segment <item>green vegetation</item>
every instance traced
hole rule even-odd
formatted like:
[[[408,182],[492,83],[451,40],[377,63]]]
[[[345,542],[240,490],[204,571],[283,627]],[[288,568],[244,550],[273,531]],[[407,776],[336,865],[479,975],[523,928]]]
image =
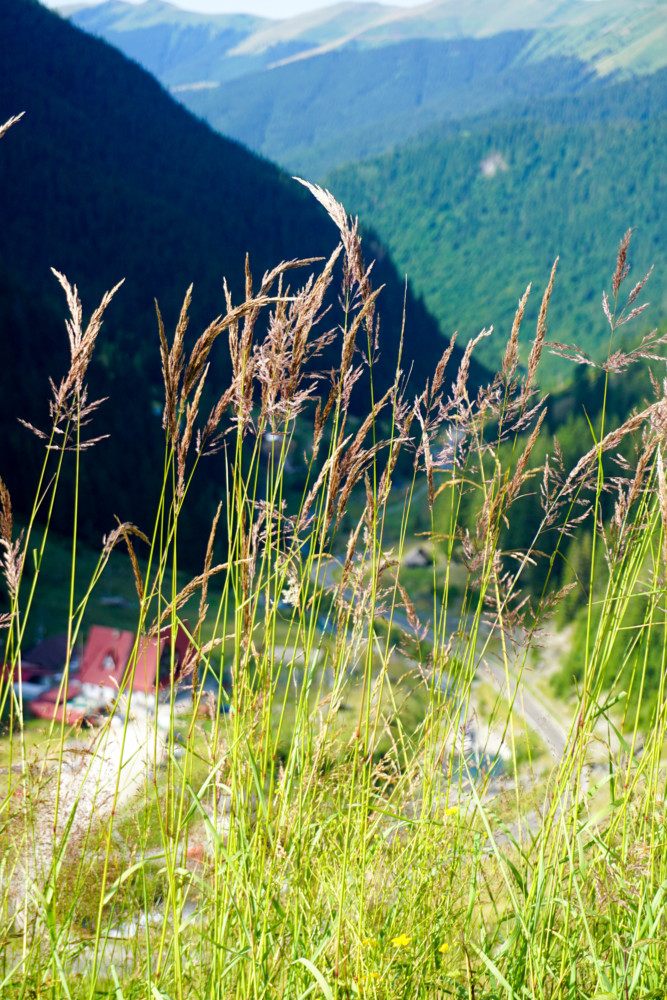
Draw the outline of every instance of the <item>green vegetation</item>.
[[[432,124],[502,108],[516,101],[575,92],[590,80],[590,69],[578,60],[552,57],[535,64],[524,64],[519,57],[529,40],[528,32],[514,32],[483,39],[458,39],[454,42],[419,39],[369,49],[345,48],[321,54],[317,58],[292,61],[271,70],[243,76],[217,87],[178,91],[175,95],[194,113],[208,121],[218,132],[231,136],[292,172],[311,178],[320,178],[333,168],[402,146]]]
[[[148,69],[189,108],[219,130],[299,175],[318,180],[335,167],[399,147],[430,125],[555,94],[585,94],[603,81],[640,77],[665,68],[667,20],[661,0],[639,4],[623,0],[524,3],[511,0],[487,0],[463,5],[446,0],[419,11],[368,4],[336,5],[297,17],[277,21],[194,14],[154,1],[136,6],[113,2],[73,12],[73,22],[102,37]]]
[[[384,28],[370,23],[379,12],[365,7],[357,11],[361,22],[347,25],[355,38],[344,43],[339,11],[323,12],[307,24],[297,19],[251,30],[227,60],[266,57],[278,43],[316,46],[309,58],[287,59],[275,52],[271,71],[257,65],[214,87],[179,92],[177,96],[216,127],[304,176],[319,177],[364,222],[372,224],[447,336],[457,330],[464,340],[492,323],[495,335],[480,345],[479,357],[494,369],[501,356],[517,302],[529,280],[546,282],[555,256],[560,254],[559,279],[551,317],[560,339],[578,345],[597,360],[605,358],[606,338],[599,302],[605,278],[607,249],[630,224],[639,230],[634,265],[639,276],[655,263],[651,294],[659,317],[666,308],[664,217],[666,206],[662,149],[665,145],[667,78],[662,39],[664,5],[578,3],[558,5],[471,4],[461,13],[455,29],[444,3],[417,15],[405,11]],[[81,12],[86,25],[141,58],[146,18],[166,32],[178,30],[154,5],[147,9]],[[563,388],[572,368],[553,357],[540,376],[550,389]],[[198,74],[187,64],[197,80],[221,80],[212,69]],[[164,83],[176,82],[174,65],[160,72]],[[632,73],[611,72],[617,66]]]
[[[169,98],[155,81],[104,43],[92,39],[40,5],[21,0],[6,0],[0,7],[0,29],[5,45],[0,74],[0,118],[25,110],[25,119],[4,140],[0,171],[4,210],[0,238],[0,315],[3,325],[0,368],[6,374],[18,366],[20,379],[3,375],[0,397],[0,456],[18,511],[27,516],[33,500],[24,487],[42,464],[38,447],[24,441],[17,416],[41,428],[49,418],[44,400],[53,367],[66,364],[58,285],[49,268],[74,275],[84,301],[94,301],[124,277],[123,291],[108,309],[91,392],[110,401],[102,405],[99,433],[111,435],[98,447],[96,468],[84,471],[79,529],[94,546],[115,522],[113,517],[142,522],[153,514],[163,452],[160,374],[155,352],[157,337],[155,298],[167,325],[175,325],[186,288],[196,279],[188,343],[225,307],[224,279],[235,303],[245,295],[244,258],[247,251],[254,273],[261,276],[276,260],[328,256],[337,240],[335,228],[299,185],[275,168],[212,132]],[[373,364],[378,389],[385,390],[393,381],[401,337],[405,284],[370,230],[364,237],[379,259],[373,275],[375,286],[385,285],[381,315],[383,351]],[[435,322],[408,289],[403,363],[422,382],[445,346]],[[198,566],[206,548],[199,524],[209,521],[225,488],[223,463],[214,457],[180,529],[185,559]],[[211,356],[211,388],[206,388],[202,405],[213,406],[232,372],[227,354],[217,348]],[[71,496],[66,489],[52,516],[62,534],[71,533]],[[364,413],[368,392],[362,381],[353,393],[352,408]],[[335,352],[325,353],[324,368],[336,365]],[[66,456],[65,471],[71,491],[72,461]],[[477,366],[473,373],[478,384],[483,374]]]
[[[205,80],[223,80],[264,69],[281,60],[306,58],[315,60],[323,53],[356,45],[361,51],[419,39],[438,41],[485,38],[508,32],[531,32],[528,58],[535,61],[554,56],[573,57],[588,63],[595,72],[605,76],[618,70],[648,73],[665,65],[664,36],[666,15],[660,0],[649,0],[638,5],[628,0],[610,0],[601,6],[579,0],[526,3],[521,0],[483,0],[463,7],[448,0],[430,6],[429,11],[382,7],[352,2],[343,9],[335,5],[283,20],[234,15],[205,15],[182,10],[156,0],[135,6],[112,0],[102,6],[80,7],[70,14],[72,21],[91,33],[100,35],[137,60],[169,86]]]
[[[356,228],[327,191],[310,189],[340,230],[341,246],[287,294],[288,263],[280,264],[210,323],[193,343],[186,342],[190,293],[174,326],[160,332],[165,439],[153,521],[122,525],[106,540],[89,585],[77,590],[87,556],[79,549],[78,520],[84,472],[96,458],[80,445],[98,421],[87,392],[104,312],[116,304],[106,295],[86,327],[76,292],[61,278],[69,311],[70,363],[52,384],[51,415],[32,512],[21,533],[14,526],[11,493],[0,480],[0,545],[8,600],[2,619],[7,664],[20,661],[52,545],[50,519],[38,534],[37,519],[62,489],[63,462],[72,447],[70,579],[63,590],[70,637],[91,609],[117,546],[134,551],[139,529],[146,532],[145,560],[132,562],[139,636],[189,618],[190,651],[163,704],[141,701],[129,690],[135,655],[107,718],[92,730],[76,733],[54,723],[39,743],[5,671],[0,682],[4,726],[0,802],[0,990],[5,997],[263,999],[269,996],[430,1000],[434,997],[631,1000],[665,995],[666,916],[664,654],[649,712],[632,711],[651,681],[646,659],[636,662],[634,690],[614,701],[623,666],[614,654],[629,602],[641,594],[643,631],[663,634],[667,522],[667,486],[662,455],[667,403],[661,385],[656,400],[610,432],[613,384],[603,375],[599,416],[571,469],[542,461],[542,519],[526,550],[508,551],[501,539],[535,485],[535,451],[545,410],[537,389],[554,276],[546,288],[524,372],[518,364],[527,321],[520,306],[499,372],[480,392],[470,381],[470,349],[453,368],[449,348],[418,395],[405,391],[400,369],[386,394],[376,389],[371,362],[353,351],[357,335],[373,340],[375,303]],[[564,721],[522,689],[522,677],[541,628],[558,605],[558,585],[547,571],[540,591],[526,589],[525,570],[543,560],[541,533],[556,528],[565,546],[569,536],[591,538],[587,570],[598,586],[590,603],[578,697]],[[183,582],[181,521],[203,482],[203,454],[222,439],[225,491],[213,522],[199,528],[209,541],[197,575]],[[642,362],[650,346],[627,358],[614,354],[621,323],[643,298],[627,279],[628,235],[621,245],[609,295],[610,368]],[[416,526],[433,557],[430,623],[406,558]],[[606,462],[641,434],[640,458],[614,485],[617,501],[611,520],[605,513]],[[219,386],[214,412],[203,406],[213,348],[222,338],[228,345],[231,380]],[[202,679],[231,669],[231,712],[220,714],[220,697],[202,696]],[[322,319],[340,256],[345,257],[334,340]],[[365,420],[351,414],[351,393],[364,368],[370,389]],[[177,721],[173,699],[178,685],[192,691],[192,710]],[[325,382],[315,372],[333,350],[340,360]],[[587,500],[592,528],[580,520],[579,499]]]
[[[70,21],[86,31],[104,39],[140,64],[167,86],[217,79],[223,79],[262,65],[264,61],[230,57],[230,52],[251,33],[262,30],[270,23],[267,19],[244,14],[208,15],[190,11],[156,1],[135,5],[108,0],[102,5],[80,8],[72,13]],[[267,62],[276,55],[274,46],[269,52]]]
[[[372,232],[363,241],[380,258],[369,273],[356,226],[329,191],[301,187],[195,121],[138,68],[28,0],[5,0],[0,19],[7,54],[0,69],[0,115],[28,111],[0,140],[0,184],[6,196],[0,237],[0,641],[0,998],[57,1000],[306,1000],[663,1000],[667,999],[666,662],[667,489],[664,330],[648,338],[640,305],[650,297],[652,318],[665,316],[662,159],[665,136],[665,73],[504,107],[494,115],[447,122],[393,155],[335,173],[332,184],[375,225],[458,344],[454,348],[402,282]],[[171,72],[183,74],[204,30],[228,75],[336,38],[344,27],[366,33],[358,58],[368,68],[394,57],[374,5],[337,9],[291,26],[187,16],[153,3],[131,12],[109,3],[96,13],[113,29],[121,10],[128,36]],[[608,5],[631,26],[594,48],[598,4],[589,3],[577,32],[525,22],[534,34],[465,41],[464,73],[440,66],[444,93],[457,81],[461,108],[484,109],[491,79],[532,98],[570,57],[568,87],[579,87],[580,58],[659,59],[643,6]],[[124,678],[103,717],[76,727],[33,718],[13,673],[38,635],[66,631],[70,650],[94,622],[126,628],[138,636]],[[451,32],[447,2],[404,20],[417,35],[400,46],[406,101],[393,123],[405,138],[421,62],[431,87],[448,43],[423,44],[417,18]],[[190,647],[155,700],[131,690],[143,639],[183,626]],[[312,66],[333,68],[352,106],[351,52],[340,49],[280,69],[306,92]],[[576,342],[593,356],[575,368],[549,352],[548,340]],[[472,35],[491,8],[481,0],[460,10]],[[512,31],[523,3],[507,2],[493,27]],[[372,150],[382,128],[359,115],[354,126]],[[622,240],[610,282],[609,249],[632,221],[641,231]],[[335,121],[317,139],[348,155]],[[546,35],[560,38],[556,61],[540,61]],[[394,114],[400,96],[382,81],[377,95]],[[548,4],[529,4],[530,17],[555,16]],[[494,377],[473,360],[479,353],[498,366]],[[646,287],[635,284],[655,261],[658,270]],[[464,345],[491,321],[497,333]],[[299,141],[283,110],[286,144]],[[557,18],[570,19],[575,2],[559,4]]]
[[[632,223],[640,233],[632,267],[638,280],[654,262],[657,272],[651,288],[652,301],[663,311],[667,307],[666,258],[662,219],[667,209],[660,154],[667,138],[667,118],[663,113],[644,121],[604,120],[616,105],[617,90],[599,94],[598,122],[540,121],[540,116],[566,117],[565,102],[541,110],[538,102],[531,116],[492,124],[484,120],[465,129],[437,130],[383,158],[353,165],[332,174],[328,181],[331,190],[364,219],[371,219],[398,263],[410,274],[416,288],[449,335],[456,329],[465,340],[484,325],[494,325],[494,335],[480,344],[480,358],[493,367],[500,362],[517,302],[530,280],[546,281],[555,257],[559,256],[559,280],[552,308],[553,339],[575,344],[599,361],[606,355],[605,321],[599,303],[605,279],[605,248]],[[570,368],[552,356],[541,377],[551,387],[562,383]],[[664,93],[664,75],[655,87]]]

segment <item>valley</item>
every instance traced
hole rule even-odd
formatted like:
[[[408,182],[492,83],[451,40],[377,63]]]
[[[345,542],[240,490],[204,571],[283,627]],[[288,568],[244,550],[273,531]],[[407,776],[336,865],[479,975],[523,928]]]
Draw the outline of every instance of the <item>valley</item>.
[[[35,0],[5,0],[0,7],[0,276],[0,989],[1,1000],[445,1000],[665,1000],[667,935],[667,708],[666,245],[667,7],[657,0],[437,0],[408,8],[386,3],[338,3],[289,18],[257,6],[208,14],[153,0],[47,8]]]

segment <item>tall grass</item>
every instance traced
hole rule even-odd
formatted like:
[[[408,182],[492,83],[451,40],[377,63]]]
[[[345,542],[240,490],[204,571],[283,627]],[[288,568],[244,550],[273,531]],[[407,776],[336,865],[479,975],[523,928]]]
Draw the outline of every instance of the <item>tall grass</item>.
[[[77,509],[73,508],[71,587],[63,620],[71,648],[114,547],[126,546],[137,591],[137,647],[109,716],[91,732],[53,723],[35,747],[20,688],[4,677],[0,698],[6,724],[0,812],[0,995],[13,997],[288,998],[314,997],[627,998],[667,996],[664,822],[665,671],[650,726],[642,729],[616,682],[628,665],[612,661],[629,603],[640,599],[647,613],[622,647],[642,688],[641,633],[664,631],[667,496],[662,451],[667,404],[660,384],[655,402],[611,431],[602,423],[572,470],[564,469],[557,449],[539,470],[530,460],[546,412],[537,387],[556,267],[544,294],[537,329],[522,367],[520,337],[528,290],[520,302],[500,373],[474,395],[467,384],[473,340],[451,372],[451,344],[421,394],[407,397],[399,356],[394,386],[378,397],[371,378],[378,339],[376,300],[356,226],[327,191],[311,187],[340,230],[341,244],[328,261],[283,262],[255,285],[247,265],[245,294],[188,346],[189,291],[172,338],[158,317],[165,395],[163,484],[154,526],[117,525],[106,537],[99,564],[81,602],[77,598]],[[59,275],[67,300],[71,369],[53,391],[44,462],[32,515],[17,534],[8,489],[0,483],[2,552],[11,609],[4,617],[7,663],[19,666],[49,541],[49,519],[66,448],[85,462],[85,427],[96,406],[87,400],[86,377],[109,294],[84,328],[77,290]],[[592,594],[583,680],[571,705],[553,704],[531,673],[532,701],[522,676],[550,640],[542,629],[559,604],[554,570],[539,594],[527,594],[523,577],[536,559],[555,565],[565,537],[594,531],[593,562],[607,559],[606,591]],[[202,572],[182,585],[178,528],[207,451],[225,462],[227,489],[212,523]],[[141,638],[182,621],[187,604],[190,652],[162,705],[139,704],[130,687]],[[635,313],[641,282],[622,305],[629,236],[621,244],[609,303],[610,369],[656,354],[658,337],[630,356],[617,352],[616,330]],[[503,542],[518,499],[540,490],[544,511],[529,551],[509,552]],[[203,413],[212,348],[226,335],[233,376],[210,410]],[[406,570],[417,506],[428,522],[433,568]],[[616,506],[608,511],[609,458],[634,434],[641,439],[636,466],[613,478]],[[339,317],[325,310],[338,261],[343,260]],[[354,420],[350,395],[363,383],[369,394],[368,416]],[[318,357],[336,341],[341,361],[332,373],[317,372]],[[192,710],[182,719],[173,711],[177,686],[192,690]],[[316,270],[295,292],[287,281],[305,267]],[[301,492],[294,491],[292,469],[305,460]],[[40,514],[39,547],[31,546]]]

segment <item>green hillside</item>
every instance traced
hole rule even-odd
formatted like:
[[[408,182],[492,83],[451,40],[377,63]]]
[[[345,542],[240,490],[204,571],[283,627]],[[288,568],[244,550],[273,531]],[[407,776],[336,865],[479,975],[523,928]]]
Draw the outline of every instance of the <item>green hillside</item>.
[[[30,473],[37,461],[34,440],[16,422],[17,415],[42,426],[47,413],[48,375],[59,377],[66,364],[65,301],[49,267],[54,266],[78,284],[87,314],[107,289],[126,278],[107,315],[92,378],[94,394],[111,397],[98,416],[95,432],[112,434],[83,466],[86,503],[81,515],[84,529],[97,537],[113,523],[113,514],[139,522],[152,505],[164,454],[159,404],[162,392],[154,298],[158,298],[168,331],[173,330],[187,285],[195,281],[191,328],[193,338],[224,309],[223,275],[236,302],[243,296],[245,251],[257,278],[280,260],[331,253],[338,233],[310,194],[279,170],[219,136],[191,116],[139,67],[31,0],[7,0],[0,7],[0,120],[25,110],[25,118],[4,137],[0,151],[0,321],[0,467],[17,504],[27,503],[34,486]],[[394,378],[405,284],[371,232],[366,241],[380,256],[373,280],[386,284],[381,307],[383,353],[374,370],[380,386]],[[420,302],[408,294],[406,362],[421,380],[430,372],[444,346],[439,330]],[[219,497],[224,481],[224,466],[211,460],[196,498],[203,512]],[[212,383],[226,386],[231,366],[223,345],[213,357]],[[202,547],[194,511],[191,544]],[[365,406],[367,397],[360,384],[359,404]],[[339,354],[331,347],[330,362],[334,366]],[[61,514],[68,530],[66,503]]]
[[[592,2],[586,0],[473,0],[467,3],[447,0],[409,9],[370,3],[337,4],[292,18],[274,20],[192,14],[155,0],[136,5],[113,0],[96,7],[78,9],[71,18],[88,32],[98,34],[153,72],[185,105],[217,129],[289,169],[316,179],[337,166],[391,150],[435,123],[505,107],[517,101],[580,91],[598,80],[647,74],[667,65],[667,7],[660,0]]]
[[[576,91],[591,81],[590,71],[576,59],[548,58],[540,63],[520,64],[520,56],[530,40],[528,32],[508,32],[488,38],[441,41],[417,39],[377,48],[361,49],[350,47],[326,53],[315,59],[295,60],[269,71],[241,77],[217,87],[194,89],[176,94],[195,113],[223,134],[230,135],[291,171],[319,179],[332,168],[398,147],[434,122],[501,108],[510,102]]]
[[[222,80],[262,68],[278,57],[285,57],[303,49],[303,45],[276,46],[257,56],[230,57],[230,53],[247,37],[259,31],[268,23],[267,19],[246,15],[209,15],[186,11],[157,0],[151,0],[135,5],[116,0],[110,0],[97,6],[76,8],[69,19],[79,27],[104,39],[140,64],[167,86],[191,85],[201,81]]]
[[[158,26],[168,26],[175,36],[208,25],[211,44],[233,25],[243,35],[232,48],[221,36],[220,40],[230,62],[292,45],[301,49],[300,59],[306,51],[311,57],[353,43],[361,48],[382,46],[417,38],[435,40],[488,37],[507,31],[534,31],[533,55],[540,60],[547,55],[574,56],[596,64],[597,71],[604,75],[618,68],[647,73],[665,64],[666,56],[660,45],[667,27],[667,13],[661,0],[607,0],[603,3],[586,0],[466,0],[441,0],[413,8],[373,3],[336,3],[307,13],[283,19],[242,18],[232,15],[202,15],[182,10],[160,0],[149,0],[136,6],[119,0],[108,0],[94,7],[79,6],[71,15],[75,22],[110,39],[112,33],[121,47],[129,44],[129,36],[155,31]],[[171,70],[175,70],[177,59],[172,59]]]
[[[559,273],[550,314],[552,339],[573,341],[599,358],[606,348],[606,323],[600,304],[615,246],[629,225],[638,228],[633,244],[633,274],[639,276],[653,263],[657,268],[649,286],[654,316],[664,314],[667,304],[667,243],[663,225],[667,204],[667,176],[663,154],[667,140],[666,85],[664,72],[633,94],[631,84],[601,92],[586,106],[575,100],[528,108],[516,120],[471,122],[465,127],[431,130],[419,142],[384,157],[343,168],[328,179],[334,193],[375,226],[443,326],[467,336],[493,322],[497,334],[484,342],[482,355],[491,366],[496,364],[506,341],[517,300],[530,280],[540,288],[546,283],[553,260],[560,255]],[[551,364],[551,379],[557,383],[569,368],[554,357]]]

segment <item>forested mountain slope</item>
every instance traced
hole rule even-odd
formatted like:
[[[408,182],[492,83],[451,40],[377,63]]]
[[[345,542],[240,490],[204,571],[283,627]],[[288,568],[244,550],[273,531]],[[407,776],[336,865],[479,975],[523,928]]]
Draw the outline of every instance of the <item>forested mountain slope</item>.
[[[550,57],[538,63],[522,63],[519,58],[531,35],[526,32],[509,32],[482,39],[436,40],[416,39],[376,48],[347,47],[324,53],[314,59],[294,60],[273,69],[239,77],[218,88],[204,87],[176,93],[185,104],[219,131],[233,137],[291,170],[317,179],[334,167],[397,147],[433,123],[502,108],[512,101],[575,92],[591,81],[591,70],[576,58]]]
[[[257,277],[282,259],[330,254],[337,242],[337,231],[307,191],[279,170],[211,131],[170,98],[153,78],[109,46],[89,36],[31,0],[5,0],[0,7],[0,121],[25,110],[25,117],[0,140],[0,470],[18,502],[32,496],[36,446],[15,420],[19,415],[41,426],[47,418],[48,374],[59,378],[66,365],[65,302],[49,267],[54,266],[79,285],[87,315],[105,291],[124,277],[126,281],[108,311],[92,375],[95,394],[111,396],[96,418],[96,433],[111,433],[84,464],[84,526],[97,532],[113,524],[113,513],[139,522],[152,505],[162,469],[161,381],[154,297],[158,298],[168,330],[173,330],[186,288],[195,281],[191,329],[193,337],[225,307],[221,283],[226,275],[236,302],[242,296],[245,252]],[[382,357],[375,370],[379,384],[394,379],[405,284],[371,233],[365,245],[381,254],[373,281],[387,284],[382,299]],[[445,346],[437,326],[421,304],[408,294],[405,359],[417,378],[425,378]],[[198,494],[203,509],[220,494],[224,467],[212,461]],[[214,360],[214,384],[224,385],[230,371],[223,345]]]
[[[605,0],[605,4],[582,0],[440,0],[411,9],[368,3],[344,3],[281,20],[191,14],[156,0],[137,5],[111,0],[99,6],[78,8],[71,16],[77,24],[109,41],[153,72],[185,104],[217,129],[292,170],[316,179],[340,164],[392,149],[433,123],[506,106],[517,100],[571,93],[616,75],[631,77],[656,71],[667,63],[667,7],[658,0]]]
[[[654,320],[667,312],[667,239],[663,225],[667,207],[667,172],[663,153],[667,139],[667,73],[663,70],[652,77],[595,90],[571,99],[524,105],[494,119],[486,118],[428,131],[418,141],[385,156],[343,168],[327,179],[335,194],[373,223],[447,331],[457,327],[466,335],[482,322],[494,324],[497,334],[482,345],[482,357],[493,366],[502,351],[518,298],[529,281],[545,284],[554,258],[561,256],[550,314],[551,338],[575,342],[599,359],[607,349],[607,327],[600,303],[619,238],[630,225],[638,229],[633,240],[633,274],[639,277],[653,263],[656,268],[648,289]],[[571,368],[554,358],[551,362],[551,380],[557,384]]]
[[[665,64],[664,40],[667,27],[667,13],[661,0],[607,0],[603,3],[586,0],[448,0],[438,0],[411,8],[368,2],[340,2],[284,19],[191,13],[161,0],[147,0],[139,5],[113,0],[94,6],[78,5],[71,8],[72,19],[91,33],[99,33],[122,48],[141,41],[142,53],[155,55],[162,48],[162,61],[153,70],[167,75],[167,84],[190,82],[185,75],[190,53],[180,44],[200,29],[199,41],[210,55],[215,51],[226,61],[225,78],[247,72],[245,60],[273,52],[275,62],[281,46],[294,48],[293,60],[315,56],[354,44],[360,49],[379,47],[417,38],[436,40],[490,37],[504,32],[527,31],[534,36],[529,55],[536,59],[557,55],[572,56],[587,61],[600,76],[621,69],[648,73]],[[226,33],[231,30],[238,34],[234,45]],[[169,39],[170,52],[166,52],[164,42]]]

